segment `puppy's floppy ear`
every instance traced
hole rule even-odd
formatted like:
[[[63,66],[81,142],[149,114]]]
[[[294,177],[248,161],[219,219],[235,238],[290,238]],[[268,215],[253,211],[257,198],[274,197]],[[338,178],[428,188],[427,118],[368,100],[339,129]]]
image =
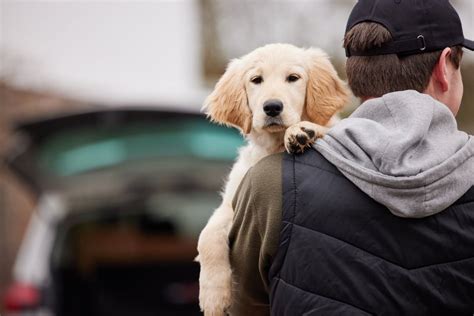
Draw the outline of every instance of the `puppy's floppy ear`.
[[[252,114],[248,105],[247,97],[245,89],[244,76],[244,62],[237,58],[229,63],[226,71],[217,83],[214,90],[206,99],[204,103],[203,109],[213,122],[237,127],[244,134],[250,133],[252,126]]]
[[[349,91],[344,82],[339,77],[336,71],[330,61],[328,56],[322,51],[318,49],[311,48],[306,50],[307,58],[308,84],[306,94],[306,114],[311,121],[320,125],[326,125],[330,118],[340,110],[348,102]]]

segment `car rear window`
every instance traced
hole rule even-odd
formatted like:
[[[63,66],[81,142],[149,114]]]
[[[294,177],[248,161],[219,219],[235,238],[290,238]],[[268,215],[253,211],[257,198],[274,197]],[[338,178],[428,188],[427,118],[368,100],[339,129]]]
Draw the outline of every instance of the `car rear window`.
[[[235,158],[237,148],[244,142],[239,134],[234,130],[213,125],[203,120],[177,120],[158,124],[142,123],[135,123],[124,126],[104,129],[87,127],[88,128],[75,128],[53,135],[43,143],[38,152],[38,162],[39,168],[43,174],[53,174],[57,176],[70,176],[133,161],[175,157],[190,157],[198,159],[205,159],[229,161]]]

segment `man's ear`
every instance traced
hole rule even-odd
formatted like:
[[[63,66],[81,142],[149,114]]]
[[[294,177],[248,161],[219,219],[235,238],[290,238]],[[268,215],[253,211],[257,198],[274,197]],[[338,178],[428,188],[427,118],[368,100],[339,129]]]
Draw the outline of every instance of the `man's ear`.
[[[213,92],[205,100],[203,108],[207,115],[214,122],[238,128],[244,134],[250,133],[252,126],[252,114],[249,108],[247,98],[244,81],[244,64],[240,59],[235,59],[229,63],[226,71],[217,83]]]
[[[434,69],[433,74],[435,81],[441,89],[442,93],[448,91],[450,87],[449,84],[449,75],[448,68],[449,58],[452,52],[451,48],[448,47],[443,50],[436,65]]]
[[[306,50],[307,58],[307,65],[308,81],[306,93],[306,99],[305,110],[308,117],[311,121],[320,125],[326,125],[332,116],[338,112],[348,102],[349,91],[344,82],[339,77],[336,71],[330,61],[328,56],[322,51],[318,49],[311,48]]]

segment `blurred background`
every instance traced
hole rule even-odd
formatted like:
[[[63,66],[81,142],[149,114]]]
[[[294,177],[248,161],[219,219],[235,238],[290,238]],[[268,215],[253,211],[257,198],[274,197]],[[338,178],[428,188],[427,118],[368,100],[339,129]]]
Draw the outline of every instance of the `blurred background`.
[[[305,47],[317,45],[329,53],[341,76],[345,79],[342,40],[346,20],[356,0],[270,0],[80,1],[0,0],[0,300],[0,310],[12,314],[27,311],[43,315],[197,315],[197,264],[192,263],[198,233],[220,200],[218,192],[242,141],[237,132],[209,124],[199,113],[202,102],[224,70],[227,62],[267,43],[286,42]],[[462,65],[465,89],[462,109],[458,117],[460,129],[474,134],[474,53],[466,53]],[[466,38],[474,39],[474,2],[470,0],[451,0],[462,18]],[[356,99],[346,114],[358,104]]]

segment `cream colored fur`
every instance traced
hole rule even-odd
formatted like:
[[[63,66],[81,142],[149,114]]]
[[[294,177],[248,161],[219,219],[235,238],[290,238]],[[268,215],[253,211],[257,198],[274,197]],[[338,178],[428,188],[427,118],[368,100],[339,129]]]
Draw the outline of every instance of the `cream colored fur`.
[[[212,92],[205,101],[204,108],[212,121],[238,128],[246,138],[248,144],[241,148],[237,159],[230,173],[222,195],[222,204],[216,209],[201,233],[198,243],[198,260],[201,266],[200,279],[200,305],[206,316],[224,315],[232,300],[231,292],[232,272],[229,259],[228,235],[233,218],[232,200],[239,185],[246,172],[260,160],[268,155],[283,151],[286,147],[289,151],[294,146],[306,146],[325,133],[326,126],[347,101],[348,91],[344,83],[340,80],[327,55],[317,48],[301,49],[288,44],[272,44],[259,48],[241,58],[232,61]],[[283,104],[283,111],[276,119],[277,123],[264,112],[263,105],[267,100],[280,100]],[[297,140],[295,136],[302,133],[307,136],[307,143],[303,144]],[[310,130],[314,131],[309,136],[303,132]],[[257,77],[261,77],[262,82],[258,83]]]

